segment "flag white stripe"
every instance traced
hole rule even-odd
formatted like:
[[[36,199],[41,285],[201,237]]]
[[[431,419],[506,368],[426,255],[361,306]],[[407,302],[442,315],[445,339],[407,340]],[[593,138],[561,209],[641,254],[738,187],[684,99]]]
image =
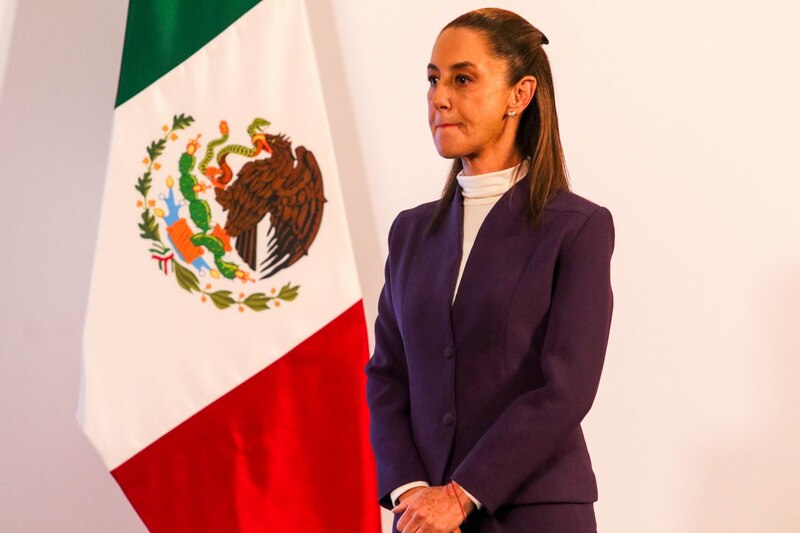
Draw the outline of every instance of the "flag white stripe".
[[[79,420],[111,470],[183,421],[282,356],[361,298],[320,83],[318,78],[304,3],[292,0],[272,0],[257,5],[194,55],[115,111],[113,133],[84,337],[84,372]],[[300,285],[299,297],[275,310],[241,313],[234,308],[222,311],[179,288],[174,277],[159,272],[137,227],[141,210],[137,206],[136,177],[144,171],[145,146],[163,134],[160,128],[180,112],[194,117],[196,122],[158,158],[165,165],[153,173],[154,184],[163,182],[168,174],[178,180],[177,158],[191,135],[202,132],[199,160],[204,152],[206,142],[218,136],[218,121],[225,119],[231,128],[231,142],[249,144],[246,128],[257,115],[270,120],[269,133],[287,133],[295,148],[302,144],[315,154],[322,171],[327,201],[321,226],[308,256],[258,286],[258,290],[290,283]],[[251,293],[255,284],[230,284],[222,288]]]

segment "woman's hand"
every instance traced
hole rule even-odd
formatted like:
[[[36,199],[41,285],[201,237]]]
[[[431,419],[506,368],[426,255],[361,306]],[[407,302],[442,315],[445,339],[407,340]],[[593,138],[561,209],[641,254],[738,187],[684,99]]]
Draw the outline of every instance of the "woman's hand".
[[[461,490],[458,498],[453,492],[452,486],[435,486],[433,487],[417,487],[410,490],[400,496],[400,504],[391,510],[396,514],[403,513],[397,524],[397,529],[403,533],[460,533],[459,525],[462,523],[464,515],[474,508],[471,501]]]
[[[413,496],[413,495],[427,487],[418,486],[420,487],[415,487],[408,490],[401,494],[398,498],[399,501],[398,506],[402,503],[407,499]]]

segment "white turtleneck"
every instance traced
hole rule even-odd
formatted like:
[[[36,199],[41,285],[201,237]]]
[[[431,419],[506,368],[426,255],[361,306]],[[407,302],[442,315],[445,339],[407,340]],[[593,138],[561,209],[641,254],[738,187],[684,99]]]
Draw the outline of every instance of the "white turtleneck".
[[[457,176],[458,182],[462,189],[464,216],[462,254],[460,268],[453,296],[454,301],[467,260],[479,229],[485,218],[499,198],[527,173],[529,163],[526,158],[518,165],[504,170],[474,175],[464,175],[463,169]],[[514,169],[521,167],[519,172],[514,175]]]

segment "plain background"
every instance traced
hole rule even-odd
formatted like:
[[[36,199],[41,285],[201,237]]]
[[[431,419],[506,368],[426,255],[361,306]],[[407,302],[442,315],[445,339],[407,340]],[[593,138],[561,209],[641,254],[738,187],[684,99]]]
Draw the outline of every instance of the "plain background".
[[[524,16],[548,36],[562,138],[574,191],[612,210],[617,233],[612,275],[615,311],[601,390],[583,425],[599,484],[598,523],[601,532],[800,532],[800,387],[800,162],[800,63],[800,5],[794,0],[774,1],[569,2],[517,0],[497,3]],[[0,223],[2,229],[0,271],[0,530],[16,532],[144,531],[143,526],[76,424],[82,329],[107,156],[127,5],[127,1],[85,0],[81,2],[8,0],[0,5]],[[438,197],[449,163],[436,154],[426,122],[426,66],[438,29],[461,13],[485,4],[459,0],[417,2],[307,0],[370,327],[375,317],[389,225],[398,211]]]

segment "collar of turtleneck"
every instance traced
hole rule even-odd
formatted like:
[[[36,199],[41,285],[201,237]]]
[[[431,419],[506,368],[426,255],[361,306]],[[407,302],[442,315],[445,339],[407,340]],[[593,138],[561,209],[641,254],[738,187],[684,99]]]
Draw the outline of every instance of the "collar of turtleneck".
[[[475,205],[493,203],[498,199],[520,179],[526,175],[529,164],[528,159],[523,159],[519,165],[506,169],[487,173],[472,175],[464,175],[463,169],[456,177],[458,182],[462,189],[462,195],[464,199],[464,205]],[[521,167],[518,173],[514,176],[514,169]]]

